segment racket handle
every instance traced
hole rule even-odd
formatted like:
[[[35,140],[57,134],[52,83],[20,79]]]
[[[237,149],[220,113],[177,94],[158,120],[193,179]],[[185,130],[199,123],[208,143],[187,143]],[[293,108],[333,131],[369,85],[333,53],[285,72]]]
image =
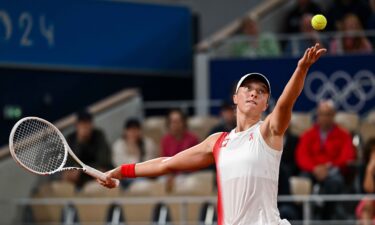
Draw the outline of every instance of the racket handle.
[[[89,166],[85,165],[83,168],[85,173],[86,173],[91,176],[99,179],[103,181],[107,180],[106,179],[106,175],[102,172]],[[117,179],[112,178],[112,182],[114,182],[117,188],[119,185],[120,181]]]

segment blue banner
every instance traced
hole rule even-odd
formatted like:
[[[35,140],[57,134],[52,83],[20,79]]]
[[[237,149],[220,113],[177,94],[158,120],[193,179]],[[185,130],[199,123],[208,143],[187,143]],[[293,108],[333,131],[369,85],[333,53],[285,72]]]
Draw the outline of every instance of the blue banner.
[[[364,113],[372,109],[375,105],[375,55],[354,55],[350,56],[324,56],[315,64],[310,69],[306,79],[304,88],[294,107],[294,111],[308,111],[313,110],[321,99],[333,99],[340,110],[351,112]],[[259,72],[264,74],[269,78],[272,88],[272,96],[271,107],[277,100],[295,69],[299,58],[275,58],[273,59],[218,59],[210,61],[210,71],[211,99],[218,99],[231,100],[232,88],[242,75],[252,72]]]
[[[95,69],[122,70],[134,72],[166,73],[190,73],[192,66],[192,46],[191,13],[186,7],[143,4],[115,1],[93,0],[59,0],[55,1],[47,0],[18,0],[12,1],[0,0],[0,64],[5,66],[12,65],[19,66],[46,67],[90,70]]]

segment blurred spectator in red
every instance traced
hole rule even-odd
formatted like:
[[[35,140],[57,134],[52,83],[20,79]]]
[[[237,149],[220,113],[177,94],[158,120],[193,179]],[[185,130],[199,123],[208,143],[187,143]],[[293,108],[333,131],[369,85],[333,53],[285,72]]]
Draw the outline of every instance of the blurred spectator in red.
[[[90,166],[99,170],[105,171],[114,167],[111,163],[111,151],[104,134],[102,131],[94,127],[93,119],[91,114],[87,111],[83,111],[78,113],[76,125],[76,131],[71,134],[67,136],[67,141],[69,145],[73,151],[81,161]],[[78,188],[82,187],[86,182],[92,178],[85,174],[80,173],[78,170],[71,170],[63,173],[63,179],[75,183]],[[68,167],[71,162],[67,161]]]
[[[321,38],[318,32],[312,28],[311,21],[313,15],[307,13],[302,15],[299,22],[299,26],[300,38],[290,40],[285,48],[285,54],[290,55],[302,55],[306,49],[310,46],[315,45],[313,44],[318,43],[323,47],[327,45],[325,41]]]
[[[233,107],[230,103],[224,103],[221,105],[220,112],[220,122],[210,130],[209,134],[213,134],[219,132],[229,132],[233,129],[235,128],[236,124],[235,111]]]
[[[375,175],[375,138],[372,138],[365,144],[364,149],[364,164],[361,170],[360,177],[361,183],[363,187],[363,192],[366,193],[371,194],[375,193],[375,179],[374,181]],[[370,225],[375,223],[375,201],[364,198],[358,205],[356,209],[356,215],[358,220],[360,220],[360,225]]]
[[[187,122],[187,118],[183,111],[179,109],[173,109],[168,112],[166,123],[167,121],[167,127],[168,131],[167,134],[162,137],[161,144],[161,157],[170,157],[175,155],[182,151],[198,144],[198,137],[192,133],[188,131]],[[175,175],[166,175],[166,188],[167,192],[172,191],[174,183]]]
[[[335,112],[334,103],[330,100],[326,100],[318,103],[317,114],[317,120],[314,126],[301,135],[296,152],[296,156],[297,164],[304,173],[304,175],[311,178],[314,184],[314,194],[341,194],[344,190],[344,185],[343,174],[347,169],[347,164],[355,159],[355,149],[352,143],[352,137],[347,131],[340,127],[334,122]],[[338,215],[340,207],[333,202],[326,202],[323,208],[321,206],[321,219],[338,219],[342,214]]]
[[[363,27],[358,17],[354,14],[347,14],[343,19],[342,25],[343,37],[332,40],[330,48],[330,53],[334,54],[347,53],[368,53],[372,52],[372,45],[363,32]]]
[[[167,119],[167,123],[168,133],[162,137],[161,144],[161,151],[162,151],[161,155],[164,157],[168,157],[173,156],[181,151],[191,147],[198,144],[198,140],[197,136],[187,130],[187,118],[185,114],[179,109],[172,109],[168,114]]]
[[[274,35],[270,33],[264,33],[259,31],[258,24],[256,20],[249,17],[245,17],[242,21],[238,32],[235,37],[231,38],[229,42],[230,46],[230,55],[237,57],[262,57],[279,56],[281,53],[281,49],[279,44]]]
[[[361,22],[361,24],[366,24],[370,16],[371,12],[368,4],[363,2],[364,1],[356,0],[335,0],[331,5],[329,8],[327,15],[328,22],[327,25],[327,29],[331,31],[337,31],[342,30],[342,22],[344,17],[348,14],[354,14],[358,17]]]
[[[300,32],[300,26],[303,15],[307,14],[311,14],[314,15],[319,13],[323,13],[319,5],[310,0],[297,0],[296,2],[297,4],[287,13],[286,22],[286,26],[285,31],[288,33],[296,33]]]

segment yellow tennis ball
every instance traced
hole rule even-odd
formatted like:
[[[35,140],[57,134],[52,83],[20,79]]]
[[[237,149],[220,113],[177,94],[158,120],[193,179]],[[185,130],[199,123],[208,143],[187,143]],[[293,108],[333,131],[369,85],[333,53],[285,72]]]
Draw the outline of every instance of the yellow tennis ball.
[[[326,17],[321,14],[318,14],[314,16],[311,21],[312,27],[316,30],[322,30],[326,27],[327,23]]]

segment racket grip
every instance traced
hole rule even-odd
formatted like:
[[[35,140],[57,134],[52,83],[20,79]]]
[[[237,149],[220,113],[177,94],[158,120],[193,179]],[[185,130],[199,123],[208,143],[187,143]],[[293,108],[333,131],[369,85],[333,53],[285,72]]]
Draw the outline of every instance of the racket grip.
[[[84,168],[84,172],[93,177],[100,179],[100,180],[105,181],[106,179],[106,175],[102,172],[89,166],[85,165]],[[119,185],[120,181],[117,179],[112,178],[112,182],[114,182],[117,188]]]

